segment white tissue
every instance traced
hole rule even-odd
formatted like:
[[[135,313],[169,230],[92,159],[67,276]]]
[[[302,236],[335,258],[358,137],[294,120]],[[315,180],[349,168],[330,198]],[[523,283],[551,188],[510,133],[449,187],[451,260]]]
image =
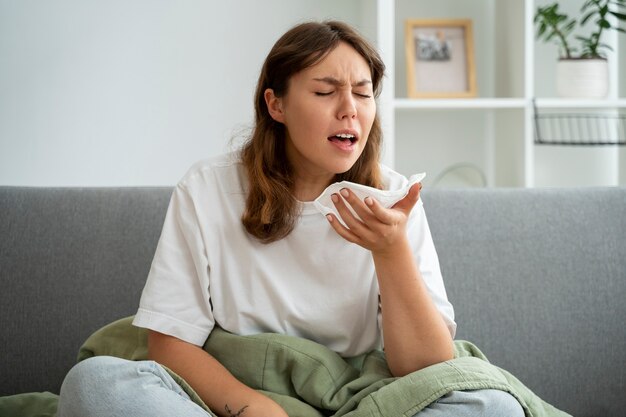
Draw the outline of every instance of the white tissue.
[[[367,196],[377,200],[384,208],[389,208],[405,197],[408,193],[410,188],[415,184],[421,182],[426,175],[425,173],[420,173],[411,176],[407,182],[401,188],[394,190],[381,190],[371,187],[347,181],[330,184],[314,202],[316,208],[324,215],[333,214],[345,225],[334,205],[331,198],[332,193],[340,196],[339,191],[344,188],[350,189],[359,199],[364,200]],[[348,203],[347,206],[356,217],[359,218]]]

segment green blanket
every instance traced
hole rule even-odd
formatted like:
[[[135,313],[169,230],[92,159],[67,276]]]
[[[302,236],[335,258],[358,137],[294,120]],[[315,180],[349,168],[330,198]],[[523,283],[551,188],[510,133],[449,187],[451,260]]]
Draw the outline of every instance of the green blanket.
[[[304,339],[274,334],[262,334],[250,336],[237,336],[215,328],[203,348],[214,356],[243,383],[268,395],[280,404],[290,416],[309,417],[333,416],[338,417],[373,417],[412,416],[440,397],[453,390],[498,389],[511,393],[521,403],[527,417],[557,417],[568,416],[540,399],[511,374],[489,363],[484,355],[471,342],[455,341],[455,359],[429,367],[400,378],[392,378],[382,352],[376,351],[353,358],[345,359],[323,346]],[[97,331],[81,346],[78,361],[94,356],[107,355],[136,360],[147,358],[147,331],[131,325],[132,316],[110,324]],[[58,398],[51,393],[19,395],[0,399],[0,415],[18,417],[53,416]],[[170,371],[193,400],[210,412],[203,402],[186,382]]]

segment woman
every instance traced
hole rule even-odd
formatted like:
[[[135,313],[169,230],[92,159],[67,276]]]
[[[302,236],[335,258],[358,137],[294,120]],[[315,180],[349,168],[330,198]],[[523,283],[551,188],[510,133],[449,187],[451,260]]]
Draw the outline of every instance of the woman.
[[[383,346],[391,373],[398,377],[453,357],[454,320],[452,307],[447,299],[435,251],[419,196],[421,185],[416,183],[392,208],[384,208],[374,196],[361,199],[348,187],[332,195],[335,212],[323,217],[313,203],[330,184],[344,180],[378,189],[395,190],[408,186],[406,178],[378,164],[382,136],[374,101],[380,90],[384,66],[375,50],[349,26],[336,22],[298,24],[279,39],[265,61],[256,90],[254,131],[240,152],[201,162],[192,167],[175,189],[134,325],[149,329],[149,361],[136,363],[113,358],[95,358],[82,362],[70,372],[62,388],[59,416],[142,415],[206,415],[205,411],[190,400],[159,364],[165,365],[186,380],[215,414],[223,416],[287,416],[278,404],[235,379],[216,359],[201,349],[215,325],[235,334],[273,332],[311,339],[348,358]],[[425,417],[441,411],[450,416],[481,415],[523,415],[514,398],[500,391],[453,392],[418,414]]]

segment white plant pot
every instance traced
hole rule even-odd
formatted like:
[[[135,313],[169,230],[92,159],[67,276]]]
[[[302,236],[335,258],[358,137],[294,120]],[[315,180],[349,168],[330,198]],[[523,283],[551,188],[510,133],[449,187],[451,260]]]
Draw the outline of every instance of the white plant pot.
[[[608,64],[606,59],[560,59],[557,64],[557,96],[564,98],[606,98],[609,90],[608,71]]]

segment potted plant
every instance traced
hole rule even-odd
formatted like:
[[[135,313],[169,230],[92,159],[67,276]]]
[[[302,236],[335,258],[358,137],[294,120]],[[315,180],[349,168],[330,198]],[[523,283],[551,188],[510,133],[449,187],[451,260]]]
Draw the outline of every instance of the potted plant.
[[[547,42],[556,41],[560,50],[560,55],[557,67],[557,93],[560,97],[577,98],[605,98],[608,93],[608,66],[605,51],[613,49],[602,41],[602,35],[605,30],[614,30],[625,33],[624,29],[611,23],[610,16],[614,17],[616,21],[626,21],[626,0],[586,0],[581,8],[581,19],[577,20],[560,11],[558,2],[542,7],[538,7],[534,19],[537,29],[537,39]],[[591,31],[587,36],[576,35],[575,39],[579,41],[579,48],[574,47],[569,41],[569,37],[576,29],[585,27],[588,23],[592,24]]]

